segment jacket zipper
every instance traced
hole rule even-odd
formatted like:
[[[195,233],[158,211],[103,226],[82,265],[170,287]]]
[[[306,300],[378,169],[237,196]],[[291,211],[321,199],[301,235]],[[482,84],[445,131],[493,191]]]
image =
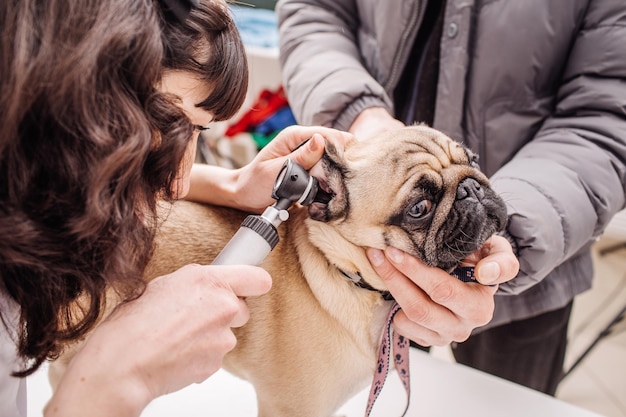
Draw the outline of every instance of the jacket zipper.
[[[392,87],[395,88],[403,70],[399,63],[403,58],[405,62],[413,43],[408,41],[415,40],[417,31],[425,13],[427,0],[423,0],[418,2],[415,13],[411,13],[412,19],[408,22],[407,26],[400,39],[398,52],[395,56],[391,66],[389,79],[384,85],[384,89],[388,92],[392,92]]]

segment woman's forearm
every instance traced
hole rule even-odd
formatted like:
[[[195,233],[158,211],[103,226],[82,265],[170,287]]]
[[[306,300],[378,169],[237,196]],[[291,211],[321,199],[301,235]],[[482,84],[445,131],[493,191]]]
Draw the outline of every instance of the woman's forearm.
[[[238,208],[236,186],[237,181],[239,174],[239,170],[229,169],[211,165],[203,164],[194,164],[191,171],[191,180],[189,192],[185,198],[188,200],[218,205]]]

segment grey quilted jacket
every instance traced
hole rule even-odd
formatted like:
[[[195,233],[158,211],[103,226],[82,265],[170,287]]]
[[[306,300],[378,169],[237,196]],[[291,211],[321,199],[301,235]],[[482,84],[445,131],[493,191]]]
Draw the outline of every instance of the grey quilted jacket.
[[[482,169],[490,176],[494,187],[507,202],[510,220],[509,230],[519,245],[521,272],[512,282],[501,285],[491,326],[527,317],[564,306],[577,294],[590,287],[593,274],[590,245],[600,235],[613,215],[625,206],[626,160],[626,0],[448,0],[444,16],[434,126],[478,152]],[[361,109],[383,105],[393,114],[392,95],[400,77],[425,10],[425,0],[280,0],[277,7],[280,29],[280,55],[285,89],[298,122],[347,129]]]

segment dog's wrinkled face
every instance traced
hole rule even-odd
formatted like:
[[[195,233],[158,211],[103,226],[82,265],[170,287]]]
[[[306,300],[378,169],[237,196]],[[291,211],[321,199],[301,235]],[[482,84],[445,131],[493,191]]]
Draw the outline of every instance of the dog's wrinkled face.
[[[418,257],[428,264],[447,270],[453,269],[460,261],[480,247],[489,236],[505,227],[507,217],[505,202],[490,188],[488,180],[479,170],[475,157],[469,150],[436,130],[420,125],[385,133],[367,141],[354,143],[342,153],[329,144],[322,163],[326,178],[319,178],[322,191],[317,201],[309,207],[310,218],[329,223],[347,240],[358,246],[381,248],[392,246]]]

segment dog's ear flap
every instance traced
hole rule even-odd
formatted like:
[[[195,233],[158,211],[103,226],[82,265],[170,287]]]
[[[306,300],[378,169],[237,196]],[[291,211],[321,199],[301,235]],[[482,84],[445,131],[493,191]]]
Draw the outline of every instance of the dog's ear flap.
[[[347,167],[343,150],[338,149],[331,141],[325,140],[325,152],[323,157],[327,162],[327,166],[332,167],[339,170],[342,175],[346,173]]]
[[[339,151],[338,151],[336,146],[330,141],[327,139],[325,139],[325,151],[329,156],[333,158],[333,159],[339,155]]]
[[[339,149],[326,139],[325,146],[325,151],[321,163],[323,167],[323,176],[318,176],[319,185],[320,189],[313,204],[310,205],[308,211],[311,219],[323,222],[328,222],[341,215],[345,210],[345,202],[347,193],[345,187],[345,179],[348,169],[343,151]],[[325,198],[318,198],[321,194]]]

